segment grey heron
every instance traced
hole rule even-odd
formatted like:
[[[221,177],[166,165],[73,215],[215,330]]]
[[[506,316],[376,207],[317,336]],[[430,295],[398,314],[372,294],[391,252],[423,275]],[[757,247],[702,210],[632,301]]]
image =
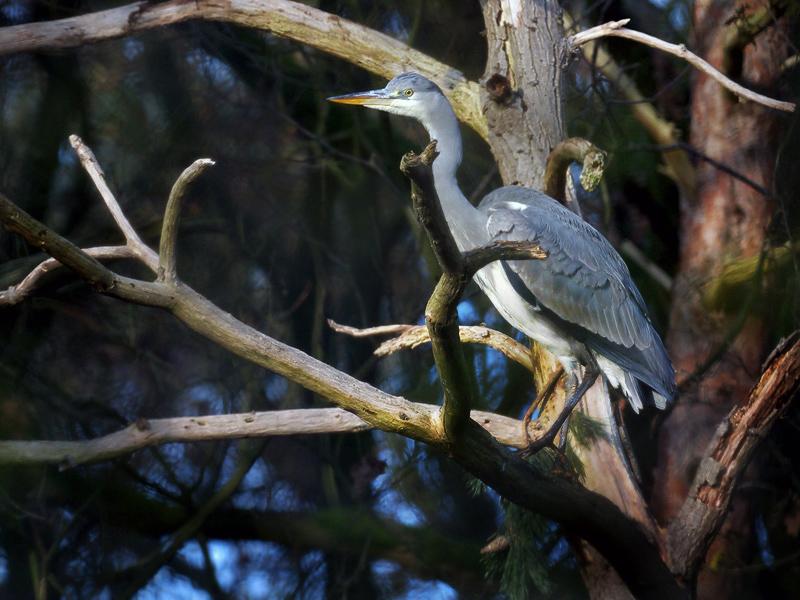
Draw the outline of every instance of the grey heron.
[[[546,347],[563,365],[571,393],[561,414],[532,449],[551,444],[572,410],[601,372],[611,386],[621,390],[636,413],[648,402],[663,410],[676,395],[675,373],[662,341],[647,315],[645,303],[621,257],[603,235],[568,208],[535,189],[507,185],[488,194],[475,208],[458,187],[456,176],[462,157],[462,144],[458,120],[450,104],[438,86],[417,73],[404,73],[393,78],[385,88],[328,98],[333,102],[359,105],[417,119],[424,126],[432,140],[436,140],[439,153],[432,166],[434,185],[450,230],[459,249],[463,252],[498,240],[534,240],[549,254],[546,260],[493,262],[476,273],[474,279],[501,315],[517,329]]]

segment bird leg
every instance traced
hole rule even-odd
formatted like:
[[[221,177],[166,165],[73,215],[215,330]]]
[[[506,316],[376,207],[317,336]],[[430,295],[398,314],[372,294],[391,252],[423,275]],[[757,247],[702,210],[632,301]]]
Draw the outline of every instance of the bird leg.
[[[537,407],[541,409],[549,398],[551,397],[559,380],[565,371],[562,365],[559,365],[553,372],[546,383],[541,389],[534,400],[530,405],[523,418],[523,427],[529,446],[532,442],[529,430],[529,424]]]
[[[559,440],[556,448],[563,457],[566,458],[565,454],[567,438],[571,416],[571,412],[567,414],[567,415],[559,431],[558,438]],[[565,383],[566,397],[571,398],[573,394],[575,394],[578,388],[579,381],[573,370],[568,375]]]
[[[527,448],[522,451],[523,456],[529,456],[536,453],[543,448],[552,445],[554,439],[566,422],[571,413],[589,388],[593,385],[600,372],[596,365],[589,365],[586,369],[583,378],[575,390],[566,402],[563,409],[544,435],[529,444]],[[562,435],[562,444],[566,439],[566,435]]]

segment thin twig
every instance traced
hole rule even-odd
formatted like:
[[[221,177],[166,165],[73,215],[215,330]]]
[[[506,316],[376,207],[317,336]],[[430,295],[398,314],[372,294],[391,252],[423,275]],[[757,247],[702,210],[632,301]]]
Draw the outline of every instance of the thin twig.
[[[13,285],[5,290],[0,291],[0,305],[15,305],[29,296],[41,282],[45,275],[59,268],[63,265],[55,258],[49,258],[39,263],[19,284]],[[128,246],[103,246],[81,249],[88,255],[99,260],[108,260],[134,257],[132,252]]]
[[[653,149],[663,152],[678,148],[685,151],[693,156],[702,160],[708,163],[717,169],[737,179],[767,198],[774,198],[768,189],[744,175],[728,165],[710,157],[690,144],[685,142],[677,142],[676,144],[657,146]]]
[[[377,356],[387,356],[401,350],[413,349],[430,342],[430,336],[426,326],[399,324],[374,327],[362,329],[341,325],[329,319],[328,323],[334,331],[359,338],[373,336],[391,334],[399,334],[398,336],[385,341],[379,345],[373,353]],[[493,348],[531,372],[535,372],[531,359],[530,349],[526,346],[507,335],[484,326],[459,326],[459,338],[462,343],[473,343],[485,345]]]
[[[190,184],[208,168],[216,163],[212,159],[203,158],[195,161],[182,172],[172,187],[164,214],[159,251],[158,280],[172,285],[177,279],[176,264],[176,251],[177,233],[182,201]]]
[[[649,259],[631,240],[625,239],[620,243],[620,251],[629,259],[648,274],[654,281],[667,291],[670,291],[672,287],[672,277],[656,264]]]
[[[416,326],[408,324],[396,324],[380,326],[376,326],[367,328],[357,328],[350,326],[340,324],[329,318],[327,322],[329,326],[333,331],[351,336],[356,338],[369,337],[383,335],[393,335],[402,334],[411,329],[426,329],[422,326]]]
[[[796,107],[794,103],[776,100],[750,90],[730,79],[706,61],[687,49],[684,44],[673,44],[641,32],[624,28],[630,19],[626,19],[619,21],[606,23],[577,33],[566,39],[569,47],[576,48],[590,41],[603,37],[619,37],[635,41],[681,58],[714,79],[721,85],[742,99],[751,101],[771,108],[787,112],[794,112]]]
[[[630,110],[633,117],[641,124],[656,143],[664,145],[675,144],[679,138],[677,127],[662,116],[653,104],[645,98],[634,82],[599,42],[591,41],[581,46],[582,55],[592,67],[600,71],[619,91],[631,105]],[[666,174],[675,181],[683,193],[691,194],[695,185],[695,173],[686,153],[678,150],[662,152],[662,157],[666,166]],[[564,26],[571,30],[575,24],[567,11],[563,12]]]

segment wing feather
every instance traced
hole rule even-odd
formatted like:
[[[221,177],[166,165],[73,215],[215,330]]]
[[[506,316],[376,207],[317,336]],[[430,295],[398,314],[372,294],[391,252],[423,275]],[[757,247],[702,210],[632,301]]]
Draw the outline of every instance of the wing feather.
[[[479,207],[487,216],[487,232],[492,240],[529,240],[538,242],[549,255],[545,260],[521,261],[507,261],[507,265],[542,306],[573,326],[578,338],[592,348],[608,356],[659,393],[669,398],[675,393],[674,371],[661,341],[647,316],[645,304],[623,260],[606,239],[589,224],[548,196],[527,188],[505,187],[489,194]]]

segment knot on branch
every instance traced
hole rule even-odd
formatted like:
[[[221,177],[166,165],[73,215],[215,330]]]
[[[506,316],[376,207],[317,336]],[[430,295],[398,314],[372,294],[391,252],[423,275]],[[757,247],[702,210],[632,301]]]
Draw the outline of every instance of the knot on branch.
[[[495,73],[487,80],[485,85],[490,98],[495,102],[499,104],[507,104],[512,97],[512,92],[513,92],[511,84],[507,77],[497,73]]]
[[[438,157],[437,144],[437,140],[431,140],[424,150],[419,155],[413,151],[408,152],[401,158],[400,168],[401,172],[408,177],[413,180],[421,173],[426,172],[432,176],[430,169],[436,157]]]

